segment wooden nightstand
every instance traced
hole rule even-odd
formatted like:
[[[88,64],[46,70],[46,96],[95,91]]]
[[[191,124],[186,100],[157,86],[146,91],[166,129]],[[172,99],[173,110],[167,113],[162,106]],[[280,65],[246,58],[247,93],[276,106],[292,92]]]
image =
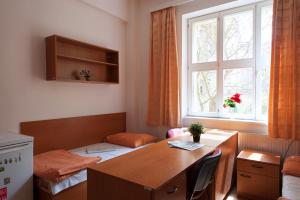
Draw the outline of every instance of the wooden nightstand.
[[[240,152],[237,158],[237,192],[238,196],[245,197],[249,199],[276,199],[279,197],[280,187],[280,156],[274,154],[263,152],[251,150],[244,150]]]

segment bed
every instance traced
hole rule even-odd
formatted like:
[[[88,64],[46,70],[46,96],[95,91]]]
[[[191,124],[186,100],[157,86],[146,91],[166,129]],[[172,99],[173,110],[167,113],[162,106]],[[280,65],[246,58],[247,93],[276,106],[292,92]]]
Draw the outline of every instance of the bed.
[[[111,159],[125,154],[139,149],[145,147],[143,146],[135,148],[131,148],[104,142],[103,143],[99,143],[86,146],[70,150],[70,152],[74,153],[81,156],[88,157],[95,157],[99,156],[102,160],[99,162],[104,162]],[[37,183],[38,188],[52,195],[56,195],[65,190],[83,182],[87,180],[87,170],[85,169],[58,183],[57,183],[42,179],[39,179]]]
[[[110,114],[87,116],[66,118],[25,122],[21,122],[20,127],[20,131],[22,134],[29,135],[34,137],[34,155],[57,149],[65,149],[83,155],[86,149],[96,150],[107,149],[111,150],[111,152],[96,152],[103,156],[102,162],[115,156],[118,156],[133,150],[134,149],[126,149],[126,147],[116,146],[118,145],[112,146],[104,142],[104,138],[109,135],[112,134],[126,131],[126,113],[114,113]],[[86,173],[84,170],[74,176],[62,185],[51,185],[51,183],[42,182],[36,177],[34,177],[34,198],[40,200],[66,200],[70,199],[75,200],[86,200],[86,184],[85,177]],[[96,156],[91,154],[85,156]]]
[[[296,200],[300,200],[300,156],[293,155],[286,158],[285,158],[282,171],[282,196],[287,199]]]
[[[300,200],[300,177],[288,175],[283,175],[282,184],[282,196],[288,199],[295,200]]]

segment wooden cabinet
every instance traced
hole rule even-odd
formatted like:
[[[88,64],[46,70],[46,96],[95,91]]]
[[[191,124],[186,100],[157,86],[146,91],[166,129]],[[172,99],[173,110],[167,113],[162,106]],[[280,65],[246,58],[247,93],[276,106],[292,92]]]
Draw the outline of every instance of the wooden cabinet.
[[[264,152],[255,151],[249,150],[244,150],[238,155],[237,162],[237,188],[238,196],[245,197],[251,199],[276,199],[279,197],[280,185],[279,187],[280,164],[280,156]]]
[[[46,54],[47,80],[52,80],[72,82],[97,83],[119,83],[119,56],[117,51],[93,45],[59,36],[54,35],[46,38]],[[89,71],[90,77],[84,76],[83,69],[85,72]]]

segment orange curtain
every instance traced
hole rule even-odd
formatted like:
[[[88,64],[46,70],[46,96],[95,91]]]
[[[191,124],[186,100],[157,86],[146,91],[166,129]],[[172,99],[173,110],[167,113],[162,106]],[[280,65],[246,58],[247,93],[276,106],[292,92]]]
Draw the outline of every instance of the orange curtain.
[[[273,25],[272,53],[271,68],[270,90],[269,105],[269,117],[268,122],[269,136],[276,138],[293,139],[300,139],[300,20],[300,0],[274,0]]]
[[[147,119],[148,125],[155,126],[169,126],[174,127],[178,125],[179,119],[179,75],[178,68],[177,47],[176,24],[175,8],[173,7],[168,8],[151,13],[152,20],[151,47],[150,65],[148,90],[148,115]]]

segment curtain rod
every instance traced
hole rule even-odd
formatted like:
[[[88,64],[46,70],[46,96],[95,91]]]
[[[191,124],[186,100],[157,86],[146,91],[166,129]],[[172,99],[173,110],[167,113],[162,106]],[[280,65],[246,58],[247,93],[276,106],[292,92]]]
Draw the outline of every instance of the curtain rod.
[[[170,2],[163,3],[158,6],[156,6],[152,8],[150,8],[150,12],[153,12],[166,8],[174,6],[173,7],[179,6],[193,1],[195,0],[174,0],[172,1],[168,1]]]

